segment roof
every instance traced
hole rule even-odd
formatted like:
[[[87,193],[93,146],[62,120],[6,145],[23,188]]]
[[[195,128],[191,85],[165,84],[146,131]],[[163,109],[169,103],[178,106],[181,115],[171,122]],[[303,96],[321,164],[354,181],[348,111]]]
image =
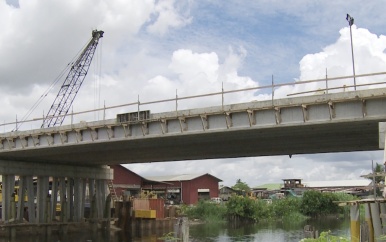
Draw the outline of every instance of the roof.
[[[271,183],[269,184],[265,184],[254,187],[252,188],[255,189],[259,189],[266,188],[268,190],[280,190],[282,188],[283,184],[279,183]]]
[[[154,180],[143,177],[132,171],[126,167],[120,164],[116,165],[111,165],[110,168],[111,166],[114,170],[114,166],[116,167],[120,167],[136,175],[141,178],[143,186],[144,185],[154,185],[162,183],[164,183],[166,182]]]
[[[324,187],[328,188],[329,187],[359,187],[370,186],[372,182],[371,180],[367,179],[362,179],[358,180],[346,180],[326,181],[317,181],[303,182],[303,185],[306,187],[319,188]]]
[[[222,180],[207,173],[203,174],[182,174],[176,175],[158,176],[146,177],[146,179],[156,181],[186,181],[193,180],[200,177],[207,175],[208,175],[218,180],[218,181],[222,181]]]
[[[228,186],[223,186],[219,187],[220,191],[228,190],[231,191],[236,192],[236,190]]]

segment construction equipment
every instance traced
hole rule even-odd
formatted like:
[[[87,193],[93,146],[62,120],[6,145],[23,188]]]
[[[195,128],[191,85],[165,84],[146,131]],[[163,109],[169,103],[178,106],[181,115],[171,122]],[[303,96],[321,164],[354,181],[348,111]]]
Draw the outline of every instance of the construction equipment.
[[[104,33],[103,31],[93,30],[92,33],[92,38],[76,60],[77,61],[73,62],[69,72],[56,97],[49,111],[43,121],[41,128],[59,126],[63,123],[64,119],[70,108],[86,76],[100,38],[102,38]]]
[[[114,187],[113,181],[111,180],[109,180],[108,183],[108,187],[111,197],[111,198],[113,202],[118,201],[118,197],[116,193],[116,191]]]

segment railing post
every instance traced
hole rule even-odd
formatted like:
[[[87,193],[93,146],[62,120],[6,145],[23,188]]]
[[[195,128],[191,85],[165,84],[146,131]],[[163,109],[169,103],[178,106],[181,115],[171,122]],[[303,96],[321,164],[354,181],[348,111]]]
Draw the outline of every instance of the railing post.
[[[178,116],[178,97],[177,88],[176,90],[176,100],[175,98],[176,102],[176,116]]]
[[[328,94],[328,81],[327,68],[326,69],[326,94]]]
[[[73,125],[73,107],[72,105],[71,118],[71,125]]]
[[[223,81],[222,84],[222,109],[224,112],[224,92]]]
[[[140,103],[139,96],[138,94],[137,101],[137,107],[138,119],[139,121],[140,113]]]
[[[274,106],[274,79],[273,74],[271,79],[272,87],[272,106]]]
[[[103,119],[105,122],[106,114],[106,108],[105,101],[104,99],[104,104],[103,115]]]

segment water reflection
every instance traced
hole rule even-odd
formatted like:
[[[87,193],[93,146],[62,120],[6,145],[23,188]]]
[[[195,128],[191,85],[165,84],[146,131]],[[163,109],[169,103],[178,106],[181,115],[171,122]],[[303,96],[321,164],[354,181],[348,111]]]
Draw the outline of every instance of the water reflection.
[[[23,236],[19,235],[14,239],[0,238],[0,242],[16,241],[37,242],[117,242],[155,242],[168,241],[161,238],[167,235],[171,235],[185,242],[202,242],[211,241],[222,242],[245,241],[253,242],[258,241],[284,241],[293,242],[298,241],[304,238],[303,229],[304,225],[308,224],[315,227],[319,232],[331,230],[333,234],[349,237],[349,229],[350,223],[349,219],[324,218],[322,219],[304,221],[300,223],[288,222],[263,223],[255,224],[233,224],[229,223],[213,224],[197,224],[184,227],[180,224],[176,224],[172,227],[159,230],[143,231],[116,231],[92,233],[89,231],[78,233],[59,234],[54,232],[49,236],[35,235]]]
[[[321,219],[304,221],[300,223],[295,223],[290,221],[286,222],[265,223],[253,224],[224,224],[210,225],[204,224],[190,226],[189,232],[191,241],[216,241],[220,242],[243,241],[298,241],[304,238],[304,234],[303,229],[306,224],[313,226],[320,232],[325,231],[332,231],[333,234],[349,237],[349,228],[350,224],[348,219],[325,218]]]

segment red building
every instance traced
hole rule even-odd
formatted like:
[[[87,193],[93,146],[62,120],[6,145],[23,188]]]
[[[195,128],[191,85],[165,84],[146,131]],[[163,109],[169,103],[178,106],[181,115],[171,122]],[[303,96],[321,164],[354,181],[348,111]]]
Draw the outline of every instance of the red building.
[[[143,186],[143,190],[144,189],[152,190],[161,195],[163,193],[167,200],[172,201],[175,203],[196,204],[199,200],[204,199],[209,199],[215,197],[219,197],[219,184],[222,180],[207,173],[208,174],[192,175],[177,175],[167,176],[147,177],[146,179],[153,181],[163,182],[165,184],[147,185]]]
[[[155,181],[151,181],[135,173],[121,165],[111,165],[110,168],[113,169],[114,175],[113,183],[115,191],[118,196],[124,196],[122,195],[129,196],[138,197],[140,193],[143,186],[150,185],[158,184],[159,183]]]
[[[117,196],[124,196],[122,195],[138,197],[142,190],[151,191],[156,194],[158,198],[164,198],[166,202],[175,203],[196,204],[201,199],[209,199],[215,197],[219,197],[219,184],[222,180],[209,174],[191,175],[177,175],[167,176],[147,177],[145,178],[135,173],[121,165],[113,165],[109,166],[114,170],[114,176],[113,183]]]

